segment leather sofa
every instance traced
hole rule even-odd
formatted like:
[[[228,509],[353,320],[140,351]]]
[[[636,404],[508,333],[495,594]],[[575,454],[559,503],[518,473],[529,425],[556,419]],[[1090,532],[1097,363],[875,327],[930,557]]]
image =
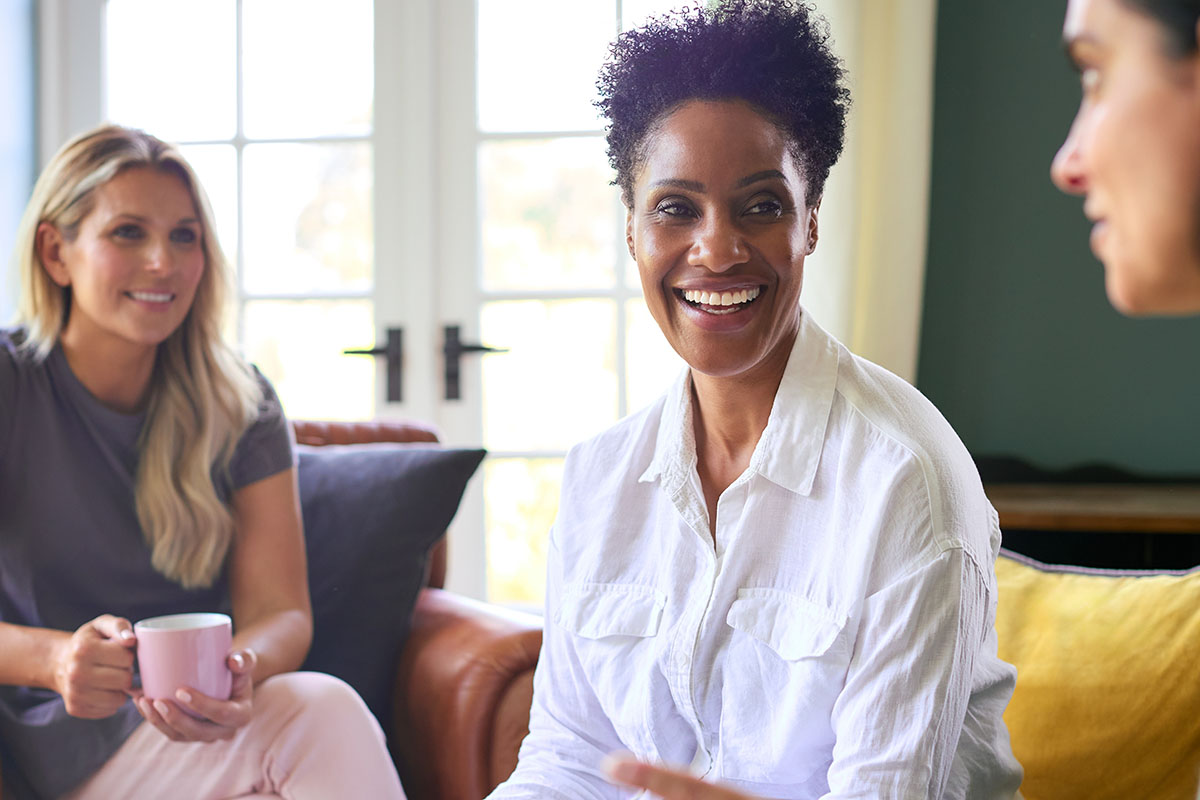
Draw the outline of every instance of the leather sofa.
[[[433,549],[428,584],[418,597],[411,630],[397,666],[393,705],[393,732],[390,748],[409,799],[479,800],[509,775],[515,766],[518,747],[527,732],[533,674],[541,644],[540,619],[479,602],[445,590],[446,548],[444,537]],[[435,429],[420,423],[390,421],[339,423],[296,421],[296,441],[309,445],[357,444],[375,442],[437,442]],[[5,796],[0,775],[0,798]]]

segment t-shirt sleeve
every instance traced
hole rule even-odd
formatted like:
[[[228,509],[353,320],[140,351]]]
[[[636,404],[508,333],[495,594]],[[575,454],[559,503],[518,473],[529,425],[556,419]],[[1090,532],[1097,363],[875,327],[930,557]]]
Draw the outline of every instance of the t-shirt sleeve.
[[[285,415],[278,397],[271,384],[259,371],[255,369],[262,391],[257,417],[243,434],[236,447],[230,466],[231,487],[236,490],[294,466],[296,462],[293,431]]]
[[[15,421],[14,417],[16,401],[17,381],[17,362],[15,346],[8,331],[0,330],[0,461],[4,457]]]

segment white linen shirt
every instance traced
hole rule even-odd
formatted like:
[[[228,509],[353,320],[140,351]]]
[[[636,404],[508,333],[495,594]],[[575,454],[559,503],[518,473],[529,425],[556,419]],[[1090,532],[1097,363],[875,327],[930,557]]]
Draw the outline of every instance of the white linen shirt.
[[[1015,670],[996,657],[994,569],[1000,530],[970,457],[948,424],[925,398],[903,380],[851,354],[805,314],[768,421],[747,468],[719,497],[714,543],[697,471],[687,373],[657,403],[571,451],[565,466],[560,508],[550,539],[545,639],[536,673],[531,726],[514,773],[493,798],[592,798],[629,796],[603,779],[599,762],[610,751],[627,750],[645,760],[692,767],[695,773],[754,795],[787,798],[1012,798],[1022,778],[1001,717],[1015,684]]]

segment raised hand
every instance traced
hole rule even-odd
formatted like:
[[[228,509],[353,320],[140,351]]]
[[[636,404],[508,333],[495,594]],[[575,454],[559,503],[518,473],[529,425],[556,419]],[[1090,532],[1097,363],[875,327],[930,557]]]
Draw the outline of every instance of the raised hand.
[[[607,757],[604,764],[604,770],[612,782],[644,789],[666,800],[755,800],[750,796],[715,784],[709,783],[683,772],[652,765],[640,761],[627,753]]]

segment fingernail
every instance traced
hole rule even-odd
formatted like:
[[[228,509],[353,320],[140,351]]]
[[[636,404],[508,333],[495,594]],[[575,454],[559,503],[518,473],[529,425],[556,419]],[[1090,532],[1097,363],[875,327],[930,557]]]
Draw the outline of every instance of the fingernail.
[[[235,664],[238,669],[243,669],[245,666],[245,659],[242,653],[238,653],[234,654],[233,659]]]
[[[119,638],[126,641],[130,640],[134,638],[134,632],[128,629],[122,629],[119,633]]]
[[[154,709],[161,715],[166,716],[168,709],[168,707],[165,701],[157,700],[153,702]]]
[[[191,703],[192,697],[188,691],[182,689],[177,691],[176,695],[179,700],[185,703]]]

